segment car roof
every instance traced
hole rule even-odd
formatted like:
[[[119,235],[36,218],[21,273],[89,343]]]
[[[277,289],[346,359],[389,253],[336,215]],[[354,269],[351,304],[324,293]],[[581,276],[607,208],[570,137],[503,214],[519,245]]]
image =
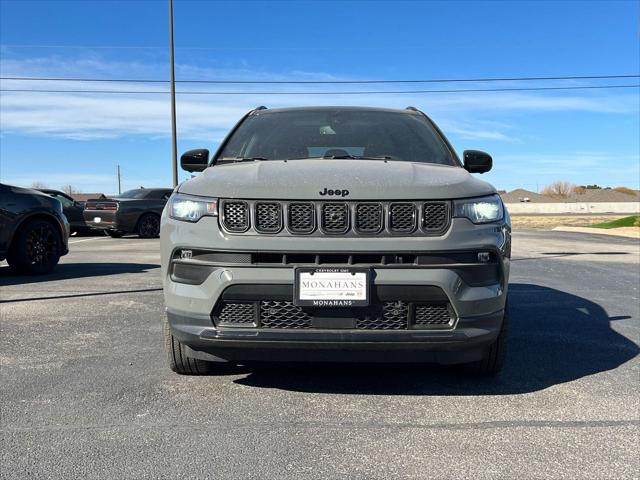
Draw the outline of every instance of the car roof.
[[[308,106],[306,107],[297,107],[275,108],[260,108],[253,111],[252,114],[257,115],[269,114],[286,112],[307,111],[343,111],[347,112],[352,111],[370,111],[385,112],[400,113],[412,115],[425,115],[415,108],[400,109],[376,107],[350,106]]]

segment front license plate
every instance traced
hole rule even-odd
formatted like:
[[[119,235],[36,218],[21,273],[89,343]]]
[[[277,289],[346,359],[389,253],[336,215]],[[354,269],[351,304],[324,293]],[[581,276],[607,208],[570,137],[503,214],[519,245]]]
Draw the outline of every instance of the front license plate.
[[[94,223],[101,223],[101,217],[94,217]]]
[[[301,306],[326,307],[330,308],[343,307],[357,307],[369,305],[369,286],[370,282],[368,269],[346,268],[296,268],[295,273],[294,296],[294,305]]]

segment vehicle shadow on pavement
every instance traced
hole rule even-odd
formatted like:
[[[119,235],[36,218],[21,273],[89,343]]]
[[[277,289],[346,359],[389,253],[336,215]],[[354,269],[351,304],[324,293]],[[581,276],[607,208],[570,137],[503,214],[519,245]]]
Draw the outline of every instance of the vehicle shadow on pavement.
[[[62,263],[56,266],[53,272],[48,274],[35,276],[19,275],[8,266],[0,267],[0,286],[20,285],[69,279],[73,279],[114,275],[130,273],[141,273],[161,267],[157,264],[137,263],[114,263],[110,262],[100,263],[88,262],[90,263]]]
[[[632,317],[609,317],[603,308],[590,300],[555,289],[531,284],[511,284],[509,297],[510,309],[509,347],[506,364],[501,374],[494,378],[478,378],[464,374],[457,368],[432,365],[286,365],[244,369],[238,372],[248,372],[248,376],[235,380],[238,384],[263,388],[274,388],[294,391],[343,394],[400,395],[493,395],[529,393],[598,373],[614,369],[638,355],[640,349],[633,341],[611,329],[611,322]]]

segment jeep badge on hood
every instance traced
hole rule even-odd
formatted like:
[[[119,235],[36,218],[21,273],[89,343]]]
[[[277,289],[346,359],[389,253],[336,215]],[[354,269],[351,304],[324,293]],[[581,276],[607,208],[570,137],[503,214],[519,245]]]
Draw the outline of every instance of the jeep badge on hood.
[[[325,186],[324,190],[319,192],[319,194],[323,196],[327,195],[332,196],[340,196],[344,197],[349,195],[349,190],[345,189],[327,189]]]

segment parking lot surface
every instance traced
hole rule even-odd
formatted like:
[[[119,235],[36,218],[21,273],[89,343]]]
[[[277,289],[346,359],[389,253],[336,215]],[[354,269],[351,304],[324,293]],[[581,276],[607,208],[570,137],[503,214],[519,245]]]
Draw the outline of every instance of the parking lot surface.
[[[157,240],[98,237],[72,238],[70,251],[53,274],[42,277],[16,277],[0,264],[1,478],[293,478],[637,478],[640,471],[639,304],[640,246],[637,240],[558,232],[515,232],[510,294],[511,321],[510,346],[506,368],[497,379],[481,380],[464,376],[453,369],[430,366],[334,366],[301,365],[258,368],[238,367],[210,377],[177,376],[164,365],[161,329],[163,305]]]

